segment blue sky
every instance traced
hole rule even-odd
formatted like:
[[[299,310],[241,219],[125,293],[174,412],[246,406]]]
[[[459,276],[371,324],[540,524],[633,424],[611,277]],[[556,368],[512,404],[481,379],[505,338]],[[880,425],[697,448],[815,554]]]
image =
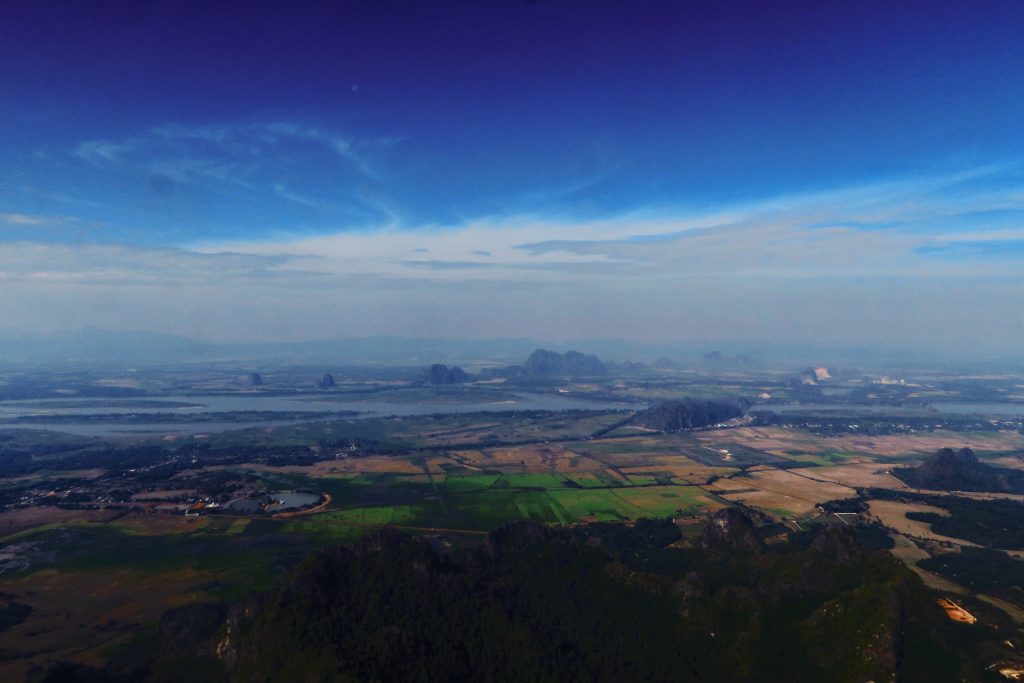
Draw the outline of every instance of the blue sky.
[[[220,3],[5,3],[0,10],[0,289],[0,313],[11,327],[42,330],[81,324],[172,332],[212,339],[282,339],[386,333],[439,336],[625,337],[659,339],[803,339],[1011,351],[1024,320],[1018,304],[1024,255],[1024,5],[1014,2],[541,2],[456,2]],[[810,304],[829,314],[806,320],[792,314]],[[882,309],[888,300],[905,305],[902,318]],[[326,305],[339,316],[309,322]]]

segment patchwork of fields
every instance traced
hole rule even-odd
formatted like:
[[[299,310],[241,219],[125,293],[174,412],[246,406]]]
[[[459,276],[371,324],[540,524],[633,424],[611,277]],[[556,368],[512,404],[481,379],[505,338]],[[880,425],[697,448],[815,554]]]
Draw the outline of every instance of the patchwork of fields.
[[[905,488],[904,484],[889,473],[893,462],[918,459],[930,448],[945,441],[947,434],[913,434],[878,437],[820,437],[791,428],[739,428],[691,434],[641,434],[590,439],[533,442],[513,446],[437,449],[404,455],[379,455],[323,461],[309,467],[244,465],[237,469],[275,478],[277,485],[301,486],[329,492],[334,499],[321,527],[397,525],[410,529],[484,531],[504,522],[526,519],[547,523],[568,524],[595,521],[629,521],[644,517],[674,517],[700,515],[737,502],[781,520],[817,517],[819,503],[857,496],[857,487]],[[1024,445],[1024,436],[1012,433],[954,434],[954,444],[973,443],[995,455]],[[316,520],[295,521],[296,529],[317,529]],[[444,430],[429,433],[432,439]]]

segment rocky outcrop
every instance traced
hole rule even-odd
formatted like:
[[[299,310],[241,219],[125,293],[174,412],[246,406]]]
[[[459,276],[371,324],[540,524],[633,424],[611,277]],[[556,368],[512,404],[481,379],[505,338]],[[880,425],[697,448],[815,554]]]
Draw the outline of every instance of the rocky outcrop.
[[[893,474],[910,486],[928,489],[993,492],[1024,493],[1024,471],[995,467],[980,461],[971,449],[965,448],[955,451],[949,448],[942,448],[917,468],[898,468],[893,470]]]
[[[845,565],[862,559],[864,552],[851,527],[843,526],[829,526],[822,531],[815,537],[811,547],[812,551],[823,556],[829,561],[833,563]]]
[[[597,356],[570,350],[563,354],[544,349],[539,349],[532,352],[523,365],[515,365],[493,368],[484,368],[479,375],[483,380],[500,379],[551,378],[601,376],[607,374],[609,369]],[[636,369],[645,367],[639,364],[624,366]]]
[[[607,369],[597,356],[571,350],[563,354],[543,349],[538,349],[531,354],[523,365],[523,369],[527,375],[535,377],[570,377],[602,375],[607,373]]]
[[[434,364],[421,375],[420,380],[425,383],[433,385],[446,385],[466,383],[471,380],[469,375],[459,367],[455,366],[450,368],[442,364]]]
[[[330,388],[336,386],[336,381],[332,374],[326,373],[318,380],[317,386],[322,389]]]
[[[648,366],[641,362],[631,361],[622,361],[618,362],[610,361],[606,365],[607,371],[626,373],[639,373],[647,370]]]
[[[686,431],[719,423],[742,416],[747,406],[747,402],[741,399],[722,401],[706,401],[689,399],[663,401],[637,413],[632,422],[636,425],[660,431],[669,432]]]
[[[740,550],[748,550],[761,551],[765,546],[757,533],[753,521],[737,508],[729,507],[716,512],[710,519],[705,528],[699,543],[700,547],[709,550],[723,551]]]

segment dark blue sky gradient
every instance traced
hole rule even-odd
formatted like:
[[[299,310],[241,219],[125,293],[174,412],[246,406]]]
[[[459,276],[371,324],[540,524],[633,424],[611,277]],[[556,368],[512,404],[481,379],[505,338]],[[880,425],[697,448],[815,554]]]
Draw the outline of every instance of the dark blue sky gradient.
[[[272,3],[6,2],[0,10],[0,199],[10,211],[79,214],[106,226],[105,239],[147,242],[365,226],[395,218],[405,227],[522,213],[589,219],[626,212],[711,207],[724,203],[1018,159],[1024,151],[1024,2],[576,2],[553,0],[537,2],[402,2]],[[309,156],[278,179],[291,193],[304,189],[334,209],[228,197],[209,187],[166,186],[146,170],[90,169],[71,153],[84,142],[143,138],[159,126],[197,127],[289,121],[369,142],[364,158],[376,168],[371,186]],[[353,195],[378,197],[389,214],[339,199]],[[108,209],[61,206],[56,196],[108,205]]]

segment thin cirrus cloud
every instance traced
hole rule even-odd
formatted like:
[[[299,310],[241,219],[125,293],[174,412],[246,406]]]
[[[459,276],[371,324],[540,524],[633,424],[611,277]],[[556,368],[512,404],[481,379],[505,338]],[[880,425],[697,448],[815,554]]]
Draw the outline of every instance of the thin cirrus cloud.
[[[33,215],[21,213],[0,213],[0,224],[17,227],[41,227],[52,226],[70,222],[75,219],[67,216],[37,215]]]
[[[149,279],[171,271],[215,278],[218,270],[207,265],[223,259],[223,272],[235,277],[248,269],[259,277],[287,278],[373,276],[379,278],[506,281],[515,286],[528,281],[569,282],[591,278],[615,278],[652,282],[698,276],[865,277],[977,275],[976,260],[990,258],[989,275],[1009,275],[1022,255],[1019,229],[990,227],[1011,224],[1024,214],[1024,185],[1016,166],[987,166],[950,174],[905,178],[814,193],[775,197],[694,214],[657,206],[646,211],[587,221],[539,214],[484,217],[452,225],[403,226],[391,215],[363,228],[350,225],[305,236],[302,229],[283,227],[269,238],[236,240],[215,237],[155,248],[135,245],[80,247],[34,244],[22,233],[22,243],[5,243],[8,255],[4,278],[26,278],[38,270],[58,279],[63,272],[81,283],[100,272]],[[284,139],[309,141],[327,153],[348,159],[354,146],[349,140],[314,127],[277,123],[195,128],[164,127],[119,143],[83,143],[75,153],[93,164],[142,165],[167,171],[173,181],[195,182],[198,177],[223,183],[248,183],[259,166],[271,166],[283,151],[276,146]],[[0,223],[19,228],[75,222],[74,218],[11,213],[0,214]],[[314,209],[330,205],[280,182],[270,186],[270,194]],[[183,141],[202,147],[181,158]]]
[[[86,140],[72,149],[70,158],[104,177],[128,199],[121,204],[120,220],[128,216],[152,223],[171,215],[179,222],[170,232],[177,234],[250,234],[262,231],[269,234],[293,226],[296,220],[367,225],[395,222],[397,215],[384,188],[377,158],[402,141],[397,137],[356,138],[322,127],[282,121],[187,126],[161,125],[121,139]],[[139,193],[139,178],[147,179],[148,192]],[[153,214],[153,199],[163,199],[159,213]],[[142,228],[137,234],[158,240]],[[156,225],[148,232],[160,232],[161,225]]]
[[[1014,232],[978,230],[974,216],[997,209],[1009,215],[1024,210],[1024,201],[1013,185],[1002,192],[973,187],[978,177],[993,176],[998,185],[1001,171],[991,168],[978,172],[886,182],[819,193],[775,198],[686,217],[634,214],[593,221],[569,221],[528,216],[482,219],[455,226],[430,226],[425,228],[346,231],[292,240],[196,245],[200,251],[211,252],[223,247],[239,253],[309,257],[302,267],[336,275],[355,270],[393,277],[520,279],[526,277],[566,280],[592,273],[594,277],[671,278],[713,274],[730,275],[864,277],[978,275],[973,263],[956,264],[956,255],[1000,257],[988,274],[1009,274],[1020,251],[1013,247]],[[426,241],[430,256],[407,258],[397,256],[420,253]]]
[[[455,226],[383,227],[298,237],[285,232],[279,239],[256,241],[209,241],[164,248],[92,245],[63,245],[29,241],[4,243],[4,278],[32,278],[35,272],[82,282],[92,277],[157,280],[161,277],[237,278],[241,277],[343,278],[352,275],[414,280],[485,280],[509,282],[513,287],[532,281],[568,282],[598,278],[651,282],[700,276],[863,277],[978,275],[977,258],[991,258],[988,275],[1010,275],[1022,256],[1020,230],[979,230],[964,224],[964,203],[983,213],[987,205],[1012,206],[1022,201],[1012,193],[978,196],[963,192],[961,176],[942,179],[932,178],[769,200],[685,217],[628,215],[597,221],[574,221],[525,216],[482,219]],[[5,213],[0,219],[12,225],[43,225],[49,217]]]

